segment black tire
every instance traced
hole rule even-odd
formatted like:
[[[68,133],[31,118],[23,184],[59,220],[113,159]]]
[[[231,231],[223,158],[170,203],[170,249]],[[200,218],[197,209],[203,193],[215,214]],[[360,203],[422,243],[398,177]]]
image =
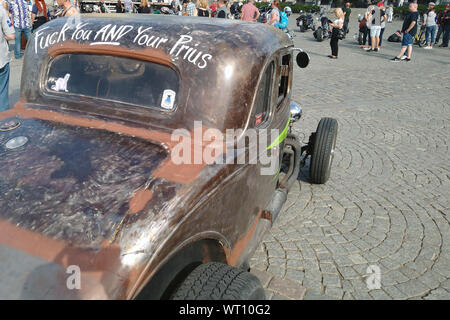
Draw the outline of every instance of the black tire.
[[[322,42],[323,40],[323,32],[322,28],[318,28],[317,31],[317,41]]]
[[[300,31],[303,32],[307,31],[306,30],[306,28],[303,23],[300,27]]]
[[[329,179],[334,152],[336,144],[337,136],[338,124],[336,120],[332,118],[322,118],[319,123],[315,134],[315,138],[310,163],[310,179],[313,184],[323,184]]]
[[[424,47],[426,45],[426,41],[425,32],[420,32],[418,42],[419,47]]]
[[[265,295],[264,290],[258,278],[249,272],[220,263],[214,262],[209,262],[200,265],[190,273],[186,279],[182,282],[171,296],[171,300],[265,300]]]

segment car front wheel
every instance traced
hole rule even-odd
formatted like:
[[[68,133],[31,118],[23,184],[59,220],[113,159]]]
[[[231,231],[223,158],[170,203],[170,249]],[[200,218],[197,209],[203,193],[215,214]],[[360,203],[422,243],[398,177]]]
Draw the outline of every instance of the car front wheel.
[[[322,118],[319,122],[315,136],[310,164],[310,179],[312,183],[319,184],[323,184],[329,179],[332,162],[334,155],[337,137],[338,124],[336,120],[332,118]]]
[[[209,262],[200,265],[191,272],[184,281],[180,284],[171,297],[172,300],[265,300],[265,295],[264,290],[258,278],[252,274],[242,269],[232,267],[222,263],[213,262]]]

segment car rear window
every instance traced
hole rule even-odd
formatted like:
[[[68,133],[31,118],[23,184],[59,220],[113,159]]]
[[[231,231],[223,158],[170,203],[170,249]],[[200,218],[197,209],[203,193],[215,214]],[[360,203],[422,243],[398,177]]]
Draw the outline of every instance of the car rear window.
[[[176,108],[178,97],[179,80],[177,72],[169,67],[154,63],[115,56],[84,54],[63,54],[54,58],[50,63],[45,81],[45,87],[48,92],[60,94],[79,95],[103,100],[107,100],[146,107],[170,110]]]

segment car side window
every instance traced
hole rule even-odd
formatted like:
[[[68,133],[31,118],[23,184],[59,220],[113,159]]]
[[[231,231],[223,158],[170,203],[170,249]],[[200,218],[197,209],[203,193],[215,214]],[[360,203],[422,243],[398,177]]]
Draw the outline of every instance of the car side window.
[[[274,68],[274,62],[272,61],[269,65],[265,71],[260,83],[257,93],[255,104],[255,114],[254,112],[255,117],[254,122],[255,120],[255,126],[259,126],[267,120],[270,114],[270,105],[272,93],[272,88]]]
[[[280,68],[280,74],[278,80],[278,94],[277,105],[279,105],[283,101],[286,96],[288,91],[289,81],[289,76],[291,59],[291,55],[287,53],[287,55],[282,56]]]

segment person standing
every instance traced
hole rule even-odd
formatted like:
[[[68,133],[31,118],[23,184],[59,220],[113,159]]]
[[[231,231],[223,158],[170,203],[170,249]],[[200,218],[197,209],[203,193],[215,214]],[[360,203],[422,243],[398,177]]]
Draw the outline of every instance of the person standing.
[[[108,7],[104,2],[104,0],[100,0],[100,2],[98,4],[99,9],[98,13],[110,13],[110,11]]]
[[[424,47],[424,49],[432,49],[432,45],[434,44],[435,39],[435,35],[437,27],[436,22],[435,3],[431,2],[429,4],[428,10],[424,15],[424,24],[426,27],[426,40],[427,46]]]
[[[338,43],[339,39],[338,37],[339,29],[343,29],[344,19],[344,14],[342,10],[343,9],[337,8],[333,11],[337,19],[334,22],[329,24],[332,29],[331,32],[331,36],[330,45],[332,53],[332,54],[328,56],[329,58],[333,59],[337,59],[338,55]]]
[[[409,11],[405,16],[401,31],[403,34],[402,43],[402,47],[399,54],[395,57],[390,60],[395,62],[403,60],[410,61],[412,53],[413,38],[417,32],[417,22],[419,17],[419,13],[417,11],[417,4],[411,2],[409,5]],[[407,50],[407,57],[403,56]]]
[[[439,42],[441,34],[443,34],[443,17],[445,14],[445,10],[442,10],[437,16],[437,33],[435,41],[435,45],[436,44]],[[448,6],[450,5],[446,5],[446,7]]]
[[[387,17],[385,12],[386,9],[383,4],[380,8],[381,23],[380,24],[381,27],[379,41],[379,45],[378,49],[380,49],[382,44],[383,35],[385,30]]]
[[[391,3],[386,10],[387,20],[388,23],[392,23],[393,19],[393,12],[394,14],[393,6]]]
[[[50,13],[48,9],[44,0],[35,0],[35,3],[33,4],[31,17],[33,23],[32,27],[32,31],[36,30],[38,27],[49,21],[49,17]]]
[[[368,36],[369,30],[367,26],[367,22],[365,17],[362,17],[362,18],[359,25],[359,32],[362,33],[362,40],[361,47],[362,49],[366,49],[366,44],[367,38],[371,38],[369,37]]]
[[[371,11],[373,7],[372,5],[369,5],[364,15],[364,17],[366,21],[367,34],[368,42],[368,48],[362,48],[365,50],[371,50],[371,43],[370,30],[372,25],[371,12]]]
[[[279,2],[278,0],[277,0],[276,0],[272,2],[272,10],[271,10],[268,18],[266,23],[270,25],[274,25],[276,23],[280,22]]]
[[[121,0],[118,0],[115,6],[116,12],[117,13],[124,13],[125,11],[124,5],[122,4]]]
[[[188,0],[188,3],[186,5],[186,10],[187,16],[197,16],[197,9],[195,3],[194,3],[190,0]]]
[[[367,15],[367,19],[370,23],[370,43],[371,49],[367,50],[368,52],[372,51],[376,51],[375,52],[379,50],[379,45],[381,29],[381,12],[379,7],[377,6],[372,6],[374,5],[370,6]]]
[[[210,17],[210,13],[208,9],[208,0],[198,0],[197,3],[197,16],[202,17]]]
[[[216,13],[215,18],[223,18],[228,19],[230,15],[230,13],[227,6],[227,0],[218,0],[218,5]]]
[[[130,13],[134,10],[132,10],[133,4],[132,0],[124,0],[124,7],[125,13]]]
[[[11,0],[9,7],[9,11],[10,11],[15,32],[15,40],[16,38],[14,49],[14,55],[15,59],[21,59],[21,38],[22,32],[28,42],[31,35],[31,22],[28,16],[28,6],[26,0]]]
[[[209,9],[211,13],[211,17],[215,17],[215,16],[217,12],[218,7],[218,3],[217,0],[215,0],[210,4]]]
[[[0,8],[0,27],[2,32],[0,34],[0,112],[4,111],[9,109],[9,79],[10,71],[9,64],[11,57],[9,51],[9,46],[7,41],[14,40],[15,36],[15,31],[11,24],[9,20],[8,14],[2,5]]]
[[[73,5],[72,4],[70,0],[56,0],[57,4],[64,10],[59,14],[59,16],[64,17],[66,17],[78,14],[79,13],[76,7]]]
[[[345,5],[345,8],[343,9],[344,17],[344,23],[343,28],[346,35],[349,31],[348,26],[351,12],[350,5],[351,5],[348,1]]]
[[[445,11],[443,15],[442,21],[443,27],[443,43],[438,47],[448,47],[449,40],[450,34],[450,13],[449,6],[447,3]]]
[[[260,13],[259,11],[254,4],[254,0],[250,0],[242,7],[241,14],[241,20],[250,21],[257,21],[260,15]]]
[[[149,6],[148,5],[148,0],[141,0],[139,7],[137,11],[141,14],[150,14],[151,12],[151,10]]]

